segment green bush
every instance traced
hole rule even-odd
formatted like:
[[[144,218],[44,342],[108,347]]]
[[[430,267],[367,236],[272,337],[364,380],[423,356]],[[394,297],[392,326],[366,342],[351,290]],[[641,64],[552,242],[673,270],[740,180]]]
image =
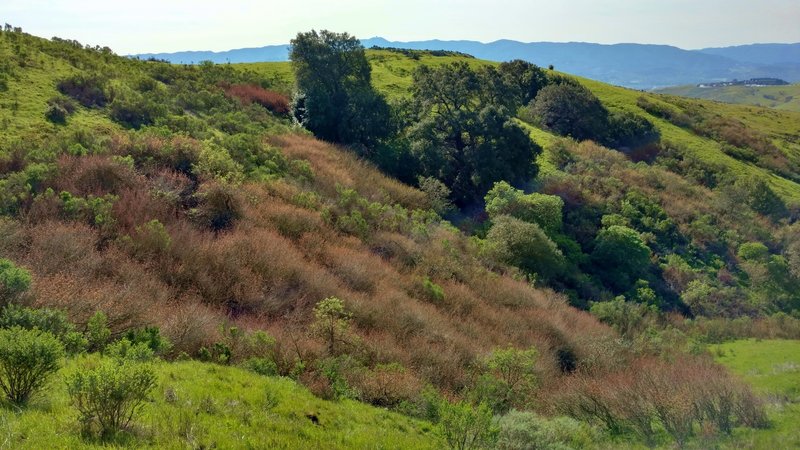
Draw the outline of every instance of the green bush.
[[[276,363],[270,359],[257,357],[246,360],[241,366],[246,369],[264,376],[276,376],[278,373],[278,369]]]
[[[535,223],[548,232],[558,232],[562,229],[564,201],[558,196],[535,193],[525,195],[523,191],[514,188],[504,181],[495,183],[485,197],[486,205],[486,212],[493,218],[503,215],[511,216],[526,222]]]
[[[444,401],[439,405],[439,430],[450,449],[461,450],[492,448],[497,438],[497,429],[493,422],[493,416],[492,409],[484,403],[474,407],[466,402],[451,403]]]
[[[38,330],[29,330],[16,326],[12,328],[0,330],[0,386],[10,402],[16,405],[25,405],[32,395],[43,387],[51,375],[59,369],[61,359],[64,353],[63,345],[51,333]]]
[[[529,273],[534,273],[545,280],[561,273],[564,265],[564,258],[561,252],[537,224],[525,222],[510,216],[500,216],[493,219],[494,223],[486,238],[486,251],[489,257],[500,262],[518,267]]]
[[[598,273],[605,282],[618,291],[624,291],[630,288],[634,282],[645,272],[650,262],[650,250],[636,230],[620,225],[613,225],[607,228],[602,229],[595,239],[595,247],[592,254],[592,258],[596,265]]]
[[[67,380],[67,390],[75,406],[80,413],[80,419],[85,432],[96,432],[105,437],[126,429],[145,402],[156,383],[156,377],[152,368],[146,365],[129,361],[105,361],[95,368],[74,373]]]
[[[503,413],[514,407],[528,407],[537,384],[536,364],[537,352],[534,348],[522,350],[509,347],[495,349],[480,362],[480,375],[473,394],[480,402],[484,402],[491,407],[494,412]]]
[[[598,433],[586,424],[570,418],[562,417],[550,419],[542,418],[531,412],[523,412],[514,410],[498,419],[499,434],[496,448],[500,450],[564,450],[589,447],[599,438]]]
[[[89,320],[86,327],[86,335],[88,342],[89,351],[103,351],[110,340],[111,332],[107,325],[107,315],[101,311],[97,311]]]
[[[128,338],[123,338],[107,346],[105,350],[106,355],[121,361],[145,362],[150,361],[156,356],[154,352],[145,342],[135,343],[131,342]]]
[[[29,330],[36,329],[51,333],[64,343],[67,354],[75,354],[84,351],[89,343],[81,333],[75,331],[75,326],[70,322],[63,311],[44,308],[40,309],[35,309],[13,305],[5,306],[0,314],[0,328],[11,328],[17,326]]]
[[[29,289],[31,282],[31,274],[26,270],[16,266],[13,262],[7,259],[0,258],[0,302],[7,303],[16,299],[21,294]]]

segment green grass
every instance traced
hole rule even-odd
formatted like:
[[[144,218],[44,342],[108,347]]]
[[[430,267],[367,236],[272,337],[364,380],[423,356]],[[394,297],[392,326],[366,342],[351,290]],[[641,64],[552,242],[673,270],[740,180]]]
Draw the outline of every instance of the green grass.
[[[434,67],[465,60],[471,67],[478,67],[484,65],[496,65],[497,63],[459,56],[433,56],[429,54],[423,54],[416,60],[399,53],[387,50],[367,50],[366,55],[372,66],[372,84],[381,92],[387,95],[389,99],[395,99],[410,96],[410,88],[412,84],[412,75],[415,68],[421,65],[426,65]],[[264,62],[262,63],[248,63],[234,64],[238,69],[246,71],[252,71],[271,81],[277,89],[283,89],[294,81],[290,62]]]
[[[431,424],[350,400],[327,401],[316,398],[307,389],[288,379],[261,376],[241,369],[193,361],[156,363],[158,383],[133,430],[105,443],[81,436],[77,413],[70,404],[63,379],[65,375],[95,361],[97,356],[86,356],[69,361],[52,382],[50,388],[27,408],[19,412],[7,407],[0,410],[0,449],[98,448],[109,445],[130,448],[270,448],[339,449],[409,449],[440,448],[441,444]],[[313,424],[306,414],[318,416],[319,425]]]
[[[718,101],[727,103],[746,104],[770,108],[779,110],[800,112],[800,83],[786,86],[765,86],[761,87],[731,86],[704,88],[693,85],[673,87],[662,89],[655,92],[686,97]]]
[[[772,426],[765,430],[737,429],[729,443],[732,448],[773,449],[800,448],[800,340],[757,340],[751,339],[731,342],[712,346],[711,350],[716,360],[751,384],[758,393],[768,399],[768,411]]]

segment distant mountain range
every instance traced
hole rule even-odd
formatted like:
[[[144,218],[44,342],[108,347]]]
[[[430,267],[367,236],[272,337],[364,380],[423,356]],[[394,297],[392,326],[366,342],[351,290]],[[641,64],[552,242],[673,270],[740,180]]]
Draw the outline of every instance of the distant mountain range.
[[[617,85],[640,89],[652,89],[669,86],[765,77],[781,78],[791,82],[800,82],[800,44],[763,44],[694,50],[687,50],[665,45],[635,44],[551,43],[547,42],[529,43],[507,40],[484,43],[473,41],[448,41],[436,40],[405,42],[390,41],[377,37],[361,41],[368,48],[373,46],[418,49],[460,51],[485,60],[500,61],[523,59],[542,66],[554,65],[557,70]],[[288,59],[288,45],[274,45],[265,47],[239,49],[221,52],[197,51],[134,55],[143,58],[155,58],[177,63],[191,64],[206,60],[221,63],[284,61]]]

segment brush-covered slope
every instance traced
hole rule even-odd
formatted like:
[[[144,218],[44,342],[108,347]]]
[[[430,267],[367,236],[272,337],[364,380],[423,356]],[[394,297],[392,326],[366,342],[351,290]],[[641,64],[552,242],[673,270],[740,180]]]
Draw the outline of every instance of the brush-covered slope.
[[[693,314],[736,316],[795,310],[800,300],[796,292],[798,257],[795,221],[800,203],[800,113],[667,96],[626,89],[583,78],[569,77],[588,89],[611,114],[621,114],[652,125],[658,137],[650,143],[616,151],[593,144],[572,142],[544,128],[526,106],[520,109],[518,122],[544,150],[538,162],[542,172],[529,189],[558,196],[565,202],[564,221],[567,232],[585,256],[592,253],[597,233],[608,223],[622,223],[643,234],[653,254],[647,281],[664,309],[677,308]],[[438,67],[460,60],[473,67],[496,64],[461,55],[421,51],[375,50],[366,52],[373,68],[372,84],[394,103],[410,97],[413,69],[422,65]],[[608,289],[572,278],[553,285],[567,293],[575,304],[608,297]],[[292,83],[289,63],[236,64],[236,70],[256,72],[266,77],[280,78],[287,87]],[[593,277],[600,269],[601,263],[575,256],[577,269]],[[746,250],[751,245],[765,245],[768,249],[763,262],[747,261]],[[773,257],[773,275],[764,278],[765,262]],[[548,77],[555,80],[566,75],[548,71]],[[623,294],[634,298],[638,293],[629,291]]]
[[[326,384],[313,362],[324,350],[324,343],[307,332],[314,304],[327,297],[340,297],[352,319],[354,350],[368,370],[384,363],[399,363],[406,371],[402,378],[410,387],[430,383],[444,391],[458,391],[467,383],[468,369],[479,356],[498,346],[537,347],[544,382],[557,382],[563,358],[595,365],[595,343],[614,339],[613,332],[586,313],[569,307],[561,295],[488,270],[468,238],[430,212],[425,194],[385,176],[349,152],[314,139],[295,127],[282,111],[285,101],[276,93],[253,87],[263,80],[225,66],[204,65],[189,67],[123,59],[103,49],[85,49],[73,42],[44,40],[20,33],[3,33],[0,42],[6,88],[0,93],[2,137],[0,141],[0,254],[34,274],[28,304],[63,308],[81,325],[97,309],[107,312],[114,333],[145,324],[158,325],[174,345],[174,352],[192,355],[225,337],[218,327],[227,321],[246,329],[266,329],[277,338],[281,374],[291,374],[297,362],[305,364],[304,380],[324,391]]]

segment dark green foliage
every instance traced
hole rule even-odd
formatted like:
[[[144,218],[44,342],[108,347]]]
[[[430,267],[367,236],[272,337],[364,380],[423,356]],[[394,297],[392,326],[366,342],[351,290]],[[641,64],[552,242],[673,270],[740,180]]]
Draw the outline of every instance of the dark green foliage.
[[[748,206],[753,210],[764,215],[772,217],[777,219],[786,215],[787,211],[785,205],[778,195],[769,187],[765,180],[755,176],[737,178],[732,185],[726,186],[724,190],[731,204],[744,204]]]
[[[536,96],[540,90],[548,84],[547,72],[537,66],[526,61],[520,60],[511,60],[513,61],[501,63],[498,69],[503,78],[503,81],[511,92],[517,106],[526,105],[530,103]]]
[[[624,291],[630,288],[635,280],[641,277],[647,270],[650,264],[650,249],[643,241],[639,233],[632,229],[619,225],[613,225],[600,231],[597,236],[592,256],[596,271],[603,281],[618,291]]]
[[[612,110],[608,117],[608,137],[606,140],[609,145],[619,149],[625,148],[634,149],[659,140],[660,134],[656,127],[651,122],[641,115],[636,114],[626,111],[618,111]]]
[[[110,114],[111,118],[125,126],[136,129],[142,128],[142,126],[154,124],[158,118],[165,116],[167,112],[166,107],[157,99],[137,93],[131,91],[131,93],[115,98],[110,107]]]
[[[654,317],[658,310],[655,306],[639,303],[629,302],[622,296],[618,296],[614,300],[606,302],[591,302],[590,313],[595,316],[600,321],[614,328],[625,338],[631,339],[636,334],[643,331],[648,325],[652,324]]]
[[[587,89],[581,85],[567,84],[553,84],[540,90],[531,106],[531,113],[542,126],[556,133],[578,140],[585,140],[590,139],[602,142],[607,137],[608,119],[608,112],[599,100]]]
[[[65,97],[54,97],[48,101],[48,106],[44,116],[50,121],[55,124],[65,124],[67,120],[67,117],[75,111],[75,106],[71,100]]]
[[[81,422],[86,432],[95,432],[104,438],[128,428],[135,416],[144,404],[151,390],[155,387],[156,378],[152,369],[146,365],[129,361],[104,361],[96,368],[78,371],[67,378],[67,390],[80,415]]]
[[[25,405],[34,393],[40,390],[45,384],[51,375],[59,369],[64,352],[63,344],[54,336],[48,332],[36,329],[30,330],[16,326],[8,329],[0,329],[0,385],[8,401],[18,406]]]
[[[419,161],[422,175],[437,178],[446,184],[452,191],[452,197],[456,204],[465,205],[480,198],[496,181],[506,180],[514,184],[524,182],[535,176],[537,168],[533,161],[541,149],[533,143],[524,131],[512,121],[511,112],[503,105],[505,96],[491,91],[494,86],[486,86],[480,82],[480,75],[463,63],[456,63],[434,69],[422,66],[415,72],[413,90],[415,107],[419,115],[419,121],[408,130],[411,152]]]
[[[62,93],[76,100],[82,105],[86,107],[104,107],[109,100],[107,92],[107,79],[101,75],[93,74],[78,74],[58,82],[58,90]]]
[[[147,327],[133,329],[129,330],[124,334],[123,339],[126,339],[133,344],[143,344],[152,351],[155,355],[163,355],[170,351],[171,345],[168,339],[162,335],[159,328],[155,326],[145,326]]]
[[[295,98],[294,113],[299,122],[322,139],[338,143],[372,145],[388,134],[389,118],[389,108],[382,96],[375,91],[371,84],[370,67],[361,44],[356,38],[344,33],[336,33],[325,30],[318,32],[313,30],[305,33],[299,33],[291,42],[290,58],[294,69],[299,97]]]
[[[277,366],[273,360],[266,358],[255,358],[251,358],[247,360],[242,363],[242,367],[246,369],[264,376],[274,376],[278,375],[278,370]]]

